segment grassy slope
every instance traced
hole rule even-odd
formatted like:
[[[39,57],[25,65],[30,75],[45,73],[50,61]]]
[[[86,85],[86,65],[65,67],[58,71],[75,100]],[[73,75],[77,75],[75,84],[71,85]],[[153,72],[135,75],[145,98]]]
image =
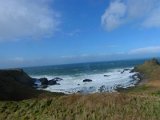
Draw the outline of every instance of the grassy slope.
[[[154,61],[150,61],[145,63],[145,64],[137,67],[136,70],[144,74],[144,78],[149,78],[149,82],[144,85],[136,87],[120,93],[105,94],[79,95],[60,96],[54,97],[51,96],[47,98],[41,98],[19,101],[21,102],[0,102],[0,120],[29,120],[27,119],[36,120],[74,120],[103,120],[107,119],[112,120],[160,120],[160,86],[159,82],[160,78],[159,73],[160,75],[160,66],[156,63]]]

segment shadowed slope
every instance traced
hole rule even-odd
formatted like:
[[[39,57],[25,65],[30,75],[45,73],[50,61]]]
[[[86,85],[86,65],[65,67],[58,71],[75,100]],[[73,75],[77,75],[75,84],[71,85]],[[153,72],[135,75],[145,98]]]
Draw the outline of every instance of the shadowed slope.
[[[35,85],[34,84],[34,79],[30,77],[21,69],[13,69],[11,70],[0,70],[0,100],[20,100],[33,98],[41,96],[45,96],[56,95],[54,94],[59,95],[58,93],[52,93],[44,91],[37,90],[31,86]]]

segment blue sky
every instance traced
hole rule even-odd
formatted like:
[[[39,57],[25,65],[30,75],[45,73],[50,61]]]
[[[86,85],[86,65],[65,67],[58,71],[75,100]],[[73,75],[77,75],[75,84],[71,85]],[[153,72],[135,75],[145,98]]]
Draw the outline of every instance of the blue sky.
[[[139,58],[154,57],[160,56],[160,1],[158,0],[82,0],[13,0],[0,0],[0,64],[0,68],[9,67],[36,66],[43,65],[61,64],[72,63],[87,62],[102,61]]]

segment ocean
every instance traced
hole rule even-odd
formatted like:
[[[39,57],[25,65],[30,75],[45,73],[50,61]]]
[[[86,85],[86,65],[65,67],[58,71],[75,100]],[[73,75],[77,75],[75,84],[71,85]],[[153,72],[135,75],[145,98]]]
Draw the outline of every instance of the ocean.
[[[23,68],[25,72],[29,74],[31,77],[36,78],[40,78],[45,77],[49,79],[50,80],[56,77],[62,78],[64,80],[58,81],[59,85],[55,85],[49,86],[48,87],[43,90],[45,90],[53,92],[60,92],[68,94],[71,94],[79,92],[80,93],[86,93],[107,92],[115,92],[117,88],[118,87],[125,88],[130,87],[135,85],[138,81],[132,78],[132,76],[136,73],[130,73],[134,66],[141,64],[145,61],[144,59],[142,60],[123,60],[119,61],[99,62],[83,63],[73,64],[57,65],[49,66],[33,67]],[[84,79],[89,79],[93,81],[91,82],[83,82]],[[123,72],[122,72],[124,69],[129,69]]]

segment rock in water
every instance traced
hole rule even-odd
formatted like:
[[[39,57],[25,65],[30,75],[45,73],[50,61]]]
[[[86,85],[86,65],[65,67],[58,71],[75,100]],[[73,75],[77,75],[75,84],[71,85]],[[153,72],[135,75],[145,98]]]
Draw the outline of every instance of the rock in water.
[[[60,81],[64,79],[57,77],[51,80],[57,81]]]
[[[53,80],[49,80],[48,83],[48,85],[56,85],[57,84],[57,80],[56,82],[53,78]]]
[[[41,85],[48,85],[48,79],[46,78],[40,78],[39,80],[41,83]]]
[[[92,82],[92,80],[90,79],[84,79],[83,82]]]
[[[104,75],[104,77],[109,77],[111,75]]]

